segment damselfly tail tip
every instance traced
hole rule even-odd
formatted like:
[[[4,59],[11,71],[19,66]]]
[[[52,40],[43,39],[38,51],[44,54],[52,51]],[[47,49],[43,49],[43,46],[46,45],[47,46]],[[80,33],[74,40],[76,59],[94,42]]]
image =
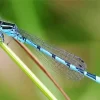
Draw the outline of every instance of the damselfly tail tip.
[[[100,77],[98,76],[96,76],[96,82],[100,83]]]

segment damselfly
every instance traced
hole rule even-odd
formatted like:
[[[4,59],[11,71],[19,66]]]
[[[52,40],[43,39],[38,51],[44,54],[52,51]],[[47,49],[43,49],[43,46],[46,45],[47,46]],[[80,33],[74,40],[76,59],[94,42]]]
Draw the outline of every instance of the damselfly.
[[[51,58],[52,58],[52,60],[56,62],[56,63],[55,67],[59,69],[57,70],[61,70],[60,71],[64,76],[69,78],[70,79],[80,79],[84,77],[82,76],[85,76],[99,83],[100,83],[100,77],[90,73],[86,71],[86,65],[84,61],[80,58],[76,56],[75,55],[61,49],[56,48],[51,46],[51,45],[46,44],[46,43],[35,36],[31,35],[24,31],[20,29],[16,26],[17,25],[12,23],[1,21],[0,22],[0,36],[3,42],[4,40],[4,34],[8,35],[8,36],[12,37],[17,40],[23,43],[29,44],[30,45],[47,56]]]

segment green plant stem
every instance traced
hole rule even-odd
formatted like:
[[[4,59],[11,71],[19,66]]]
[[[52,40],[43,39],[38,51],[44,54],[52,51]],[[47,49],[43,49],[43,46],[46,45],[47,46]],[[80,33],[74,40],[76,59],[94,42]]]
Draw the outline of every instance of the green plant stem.
[[[53,100],[57,100],[57,99],[45,86],[33,73],[20,59],[7,45],[1,42],[0,45],[3,50],[15,61],[13,62],[17,62],[15,63],[26,73],[24,74],[28,74],[27,75],[37,86],[47,97],[48,99]]]

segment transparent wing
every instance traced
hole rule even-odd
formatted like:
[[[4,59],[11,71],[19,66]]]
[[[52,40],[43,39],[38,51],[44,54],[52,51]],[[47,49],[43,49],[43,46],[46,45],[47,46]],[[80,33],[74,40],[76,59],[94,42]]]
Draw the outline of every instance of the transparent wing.
[[[63,59],[76,66],[77,67],[78,67],[84,70],[86,69],[86,65],[82,59],[76,56],[75,55],[70,53],[66,51],[52,46],[47,44],[43,41],[38,38],[37,37],[27,33],[28,32],[26,32],[22,30],[18,30],[19,33],[23,36],[28,39],[32,42],[40,46],[50,52]],[[84,77],[84,76],[79,73],[76,72],[70,69],[66,66],[62,64],[48,56],[47,56],[39,51],[37,50],[34,51],[37,52],[36,55],[37,53],[42,56],[39,57],[43,57],[43,58],[40,59],[43,59],[44,58],[45,62],[45,63],[44,67],[45,66],[47,62],[47,67],[49,63],[49,68],[50,68],[56,72],[58,74],[68,79],[79,80]]]

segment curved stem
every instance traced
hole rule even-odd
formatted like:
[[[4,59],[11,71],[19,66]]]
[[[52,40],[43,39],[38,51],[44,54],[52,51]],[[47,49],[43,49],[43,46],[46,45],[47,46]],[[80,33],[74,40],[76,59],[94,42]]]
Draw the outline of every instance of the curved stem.
[[[70,100],[69,96],[64,92],[64,91],[53,78],[50,74],[44,67],[40,62],[31,52],[25,45],[20,42],[16,40],[15,40],[26,52],[30,57],[39,67],[49,78],[59,90],[63,95],[64,96],[66,100]]]

